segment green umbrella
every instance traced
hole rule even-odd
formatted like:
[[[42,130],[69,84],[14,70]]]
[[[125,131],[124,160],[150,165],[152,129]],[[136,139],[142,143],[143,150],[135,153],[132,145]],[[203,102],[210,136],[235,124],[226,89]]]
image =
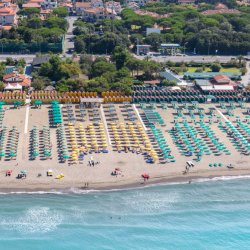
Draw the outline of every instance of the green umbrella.
[[[10,152],[9,155],[9,157],[15,157],[17,155],[13,152]]]
[[[51,101],[51,104],[59,104],[59,102],[57,101]]]
[[[35,157],[39,155],[40,154],[36,151],[35,150],[32,154],[33,157]]]
[[[41,100],[38,100],[34,101],[34,104],[37,105],[41,105],[42,103],[42,101]]]
[[[69,159],[69,155],[66,154],[64,155],[63,156],[64,159]]]
[[[51,156],[51,153],[49,151],[45,151],[44,154],[46,156]]]

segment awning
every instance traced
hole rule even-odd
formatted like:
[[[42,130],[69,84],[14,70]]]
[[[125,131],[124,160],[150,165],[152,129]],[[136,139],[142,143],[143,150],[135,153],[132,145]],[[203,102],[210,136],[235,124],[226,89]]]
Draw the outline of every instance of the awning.
[[[11,84],[7,84],[7,87],[6,85],[5,90],[22,90],[22,86],[19,84],[14,84],[16,85]]]

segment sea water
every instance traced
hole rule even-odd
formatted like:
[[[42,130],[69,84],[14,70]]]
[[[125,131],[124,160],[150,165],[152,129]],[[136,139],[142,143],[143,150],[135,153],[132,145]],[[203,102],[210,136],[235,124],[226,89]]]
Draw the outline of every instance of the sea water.
[[[164,185],[125,190],[107,191],[101,192],[97,191],[89,192],[77,190],[72,190],[67,193],[38,193],[0,194],[0,249],[36,250],[91,249],[221,249],[250,249],[250,179],[246,178],[232,179],[226,177],[226,180],[200,181],[189,184],[180,184]]]

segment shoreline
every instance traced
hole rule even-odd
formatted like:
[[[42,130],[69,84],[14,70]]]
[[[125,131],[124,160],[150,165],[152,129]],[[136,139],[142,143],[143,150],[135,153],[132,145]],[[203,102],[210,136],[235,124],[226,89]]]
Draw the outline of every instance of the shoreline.
[[[114,183],[90,183],[90,186],[87,188],[83,186],[79,185],[73,185],[75,186],[64,184],[60,186],[40,187],[36,185],[28,185],[20,188],[14,187],[4,188],[6,187],[0,187],[0,194],[17,194],[34,193],[49,194],[47,193],[55,194],[59,193],[64,194],[77,194],[93,192],[108,191],[121,191],[140,188],[145,188],[153,186],[168,185],[170,184],[177,185],[197,183],[197,180],[201,179],[201,182],[210,181],[215,180],[213,179],[218,178],[217,180],[226,180],[235,179],[238,177],[243,179],[249,176],[250,179],[250,170],[234,169],[235,170],[230,170],[226,173],[220,174],[216,173],[212,174],[208,174],[209,171],[196,173],[191,173],[188,175],[179,176],[181,175],[163,176],[159,176],[151,178],[147,182],[143,183],[143,181],[138,179],[138,182],[129,182],[122,184],[118,181]],[[221,172],[227,172],[222,170]],[[221,178],[226,177],[225,179]]]

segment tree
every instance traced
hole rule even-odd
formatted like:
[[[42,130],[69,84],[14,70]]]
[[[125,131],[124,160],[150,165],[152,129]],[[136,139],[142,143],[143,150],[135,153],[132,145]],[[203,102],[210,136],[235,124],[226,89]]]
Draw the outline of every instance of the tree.
[[[15,65],[15,61],[12,59],[14,58],[8,57],[6,59],[6,65],[9,66],[14,66]]]
[[[85,45],[84,41],[80,38],[76,38],[74,42],[75,51],[78,53],[83,53],[85,50]]]
[[[42,20],[38,17],[32,17],[34,18],[30,18],[29,21],[28,23],[27,21],[27,27],[34,29],[37,29],[42,27]]]
[[[24,8],[26,9],[21,9],[19,12],[19,14],[28,16],[28,18],[32,17],[33,16],[38,16],[40,12],[40,9],[38,8]]]
[[[199,73],[203,72],[203,68],[198,68],[194,71],[197,73]]]
[[[62,18],[66,17],[68,13],[66,7],[57,7],[59,8],[56,8],[53,10],[53,14],[57,15],[58,17],[62,17]]]
[[[221,65],[218,63],[213,63],[210,67],[213,73],[214,72],[219,72],[221,68]]]
[[[26,64],[26,62],[24,58],[22,58],[18,60],[18,66],[20,66],[24,68]]]
[[[0,91],[3,91],[4,90],[5,86],[4,82],[0,81]]]
[[[145,39],[145,43],[151,45],[152,50],[158,50],[160,48],[160,44],[164,42],[164,39],[162,35],[157,33],[152,33],[148,35]]]
[[[165,79],[161,81],[161,85],[163,86],[170,87],[178,85],[176,84],[178,83],[174,80],[171,80]]]
[[[105,62],[96,62],[98,63],[94,63],[93,66],[91,70],[91,76],[92,78],[96,77],[100,77],[101,76],[105,73],[111,73],[116,71],[116,70],[115,66],[111,63]]]
[[[116,46],[113,52],[111,60],[115,62],[117,70],[121,69],[124,65],[129,56],[128,52],[122,47],[120,46]]]
[[[41,78],[36,78],[38,79],[34,79],[31,84],[32,87],[36,90],[43,90],[45,87],[44,79],[43,81]]]

